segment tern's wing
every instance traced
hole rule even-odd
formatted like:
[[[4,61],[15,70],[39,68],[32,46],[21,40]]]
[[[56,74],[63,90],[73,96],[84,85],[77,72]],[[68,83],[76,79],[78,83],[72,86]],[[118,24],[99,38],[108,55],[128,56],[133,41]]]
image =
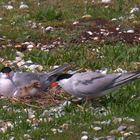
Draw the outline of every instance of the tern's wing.
[[[33,80],[40,80],[39,77],[39,75],[34,73],[22,72],[16,72],[13,77],[12,79],[16,86],[20,86],[18,87],[24,86],[28,84],[31,84],[29,83]]]
[[[75,74],[75,80],[72,81],[76,81],[73,86],[73,87],[75,91],[76,92],[84,96],[91,96],[95,97],[102,96],[103,92],[107,92],[106,91],[114,88],[123,84],[127,83],[129,81],[136,79],[140,74],[139,72],[139,74],[135,73],[123,74],[117,73],[119,74],[114,73],[116,74],[100,75],[99,77],[98,73],[94,73],[94,72],[91,74],[87,73],[79,75],[79,79],[77,78]]]
[[[56,81],[57,77],[64,72],[65,69],[68,68],[69,64],[65,64],[61,66],[60,66],[57,68],[50,70],[48,73],[39,75],[40,79],[40,80],[43,84],[43,88],[42,86],[43,90],[45,90],[49,87],[47,86],[50,86],[51,83],[55,81]]]
[[[76,74],[72,77],[73,88],[76,94],[77,93],[78,93],[82,95],[83,96],[95,96],[99,93],[105,90],[108,85],[112,84],[112,82],[120,76],[120,74],[108,75],[104,75],[100,73],[94,72],[84,72],[86,73],[82,73]]]
[[[53,76],[54,75],[63,73],[65,69],[69,67],[69,64],[65,64],[61,66],[60,66],[57,68],[51,70],[47,73],[49,77],[50,76]]]

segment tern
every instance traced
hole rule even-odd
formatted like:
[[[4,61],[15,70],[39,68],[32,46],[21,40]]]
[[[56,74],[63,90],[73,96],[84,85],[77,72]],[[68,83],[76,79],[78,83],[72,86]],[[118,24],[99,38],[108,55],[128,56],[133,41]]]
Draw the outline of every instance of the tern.
[[[20,89],[20,92],[22,88],[28,87],[32,87],[32,83],[34,88],[31,90],[30,88],[30,94],[32,95],[36,94],[39,90],[40,89],[42,91],[46,91],[52,82],[54,82],[59,74],[60,74],[70,65],[66,64],[63,64],[65,65],[60,66],[57,68],[53,69],[47,73],[39,74],[40,73],[23,72],[13,72],[11,68],[9,67],[5,67],[1,70],[0,77],[0,93],[1,95],[10,96],[18,96],[19,92]],[[34,86],[34,80],[39,82],[40,87],[36,86]]]
[[[140,71],[134,71],[136,72],[119,73],[105,74],[98,72],[84,72],[73,74],[66,74],[64,73],[58,76],[56,80],[59,85],[68,93],[73,96],[80,97],[84,97],[87,99],[94,99],[103,96],[107,94],[113,90],[123,85],[124,85],[130,81],[132,81],[140,78]]]

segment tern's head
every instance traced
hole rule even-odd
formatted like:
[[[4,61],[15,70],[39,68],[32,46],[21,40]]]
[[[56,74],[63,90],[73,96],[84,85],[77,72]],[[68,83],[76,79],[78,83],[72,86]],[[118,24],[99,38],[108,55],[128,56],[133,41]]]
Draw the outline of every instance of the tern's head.
[[[51,85],[51,87],[57,87],[58,85],[62,86],[63,85],[69,81],[69,78],[73,77],[72,76],[72,74],[65,74],[64,73],[60,74],[57,78],[55,83],[54,81]]]
[[[1,69],[1,70],[2,75],[1,78],[11,78],[13,75],[14,74],[11,68],[9,67],[5,67]]]

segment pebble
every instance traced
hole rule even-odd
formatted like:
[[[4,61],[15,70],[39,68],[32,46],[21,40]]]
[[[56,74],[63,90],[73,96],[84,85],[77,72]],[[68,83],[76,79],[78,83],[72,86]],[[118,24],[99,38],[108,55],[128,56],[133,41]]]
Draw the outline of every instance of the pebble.
[[[107,136],[106,139],[109,140],[115,140],[115,136]]]
[[[33,44],[29,44],[27,47],[27,48],[30,52],[34,47],[34,45]]]
[[[127,117],[123,119],[126,121],[129,122],[135,122],[135,119]]]
[[[37,27],[37,23],[35,22],[33,22],[31,26],[32,29],[36,29]]]
[[[55,29],[51,26],[49,26],[45,28],[45,32],[49,32]]]
[[[71,101],[65,101],[62,105],[63,107],[68,106],[72,105],[71,104]]]
[[[81,137],[81,140],[88,140],[88,136],[86,135],[85,135]]]
[[[7,127],[14,128],[14,126],[9,120],[7,123]]]
[[[8,139],[10,140],[15,140],[15,137],[13,136]]]
[[[101,129],[101,127],[94,127],[93,129],[96,131],[100,131]]]
[[[86,32],[90,35],[92,35],[94,34],[90,31],[88,31]]]
[[[111,135],[115,135],[119,133],[119,131],[115,129],[111,130],[110,133]]]
[[[0,132],[5,133],[7,129],[6,127],[1,127],[0,130]]]
[[[130,13],[138,12],[139,10],[139,8],[137,7],[135,7],[131,9]]]
[[[124,131],[128,128],[127,127],[122,125],[123,126],[119,126],[117,130],[120,131]]]
[[[127,71],[122,69],[123,68],[116,68],[118,69],[114,70],[114,72],[123,73],[127,73]]]
[[[101,3],[107,4],[111,3],[111,0],[102,0]]]
[[[136,32],[132,29],[130,29],[125,32],[129,33],[133,33]]]
[[[99,40],[99,37],[94,37],[93,40]]]
[[[14,8],[12,5],[5,5],[4,8],[7,8],[5,9],[10,10]]]
[[[51,130],[55,135],[57,133],[57,129],[53,128]]]
[[[126,137],[133,135],[133,132],[127,132],[123,134],[125,138]]]
[[[79,24],[79,21],[75,21],[74,23],[73,21],[73,25],[75,25]]]
[[[25,4],[23,3],[25,2],[21,2],[20,5],[19,9],[20,8],[21,9],[25,9],[29,8],[29,6]]]
[[[30,138],[30,135],[28,134],[24,134],[25,139],[26,138]]]
[[[115,117],[112,122],[115,124],[121,123],[123,119],[121,118],[117,118]]]
[[[57,129],[58,133],[62,133],[64,131],[61,129]]]
[[[82,19],[89,20],[87,19],[92,19],[92,16],[87,14],[87,15],[82,16]]]
[[[82,135],[88,135],[88,132],[86,131],[82,131]]]
[[[113,18],[110,20],[114,21],[117,21],[117,18]]]
[[[65,123],[59,127],[62,129],[68,129],[69,124],[68,123]]]

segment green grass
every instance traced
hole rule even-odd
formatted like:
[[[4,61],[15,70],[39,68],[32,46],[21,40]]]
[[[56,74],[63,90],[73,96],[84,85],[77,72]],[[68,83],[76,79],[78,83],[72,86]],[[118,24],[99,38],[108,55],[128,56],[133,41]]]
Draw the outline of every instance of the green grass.
[[[38,10],[33,16],[34,19],[35,17],[35,20],[40,21],[54,20],[58,20],[62,19],[62,11],[58,10],[54,7],[48,7],[50,8],[45,9],[47,8],[41,9],[43,8],[39,9]]]
[[[14,49],[14,45],[26,41],[32,41],[36,43],[40,42],[46,44],[54,40],[61,39],[65,42],[62,48],[58,48],[52,49],[47,52],[38,49],[34,49],[31,51],[24,51],[24,60],[31,60],[35,63],[43,65],[44,69],[47,70],[50,66],[57,65],[61,65],[66,62],[67,63],[73,62],[72,69],[77,69],[79,68],[96,70],[97,69],[108,68],[109,72],[113,72],[115,69],[120,68],[130,71],[137,70],[140,68],[140,45],[135,44],[131,45],[126,43],[118,42],[115,43],[110,41],[103,43],[98,43],[90,41],[84,43],[80,42],[80,33],[89,27],[88,22],[75,28],[71,27],[72,22],[80,19],[85,14],[91,14],[93,18],[102,18],[109,19],[121,16],[129,16],[130,8],[134,6],[135,4],[140,5],[139,0],[123,1],[113,1],[109,8],[105,8],[104,5],[96,3],[94,6],[90,1],[86,4],[81,0],[76,1],[72,0],[54,1],[47,0],[41,1],[40,6],[38,6],[36,1],[31,0],[28,4],[30,8],[25,10],[18,9],[18,2],[13,3],[15,9],[9,11],[3,8],[0,14],[3,19],[0,23],[0,37],[5,35],[5,40],[0,42],[1,47],[3,45],[7,46],[11,42],[13,47],[4,49],[0,48],[0,57],[6,60],[14,60],[16,56],[16,50]],[[42,138],[52,140],[80,140],[82,135],[82,131],[88,131],[90,138],[111,135],[110,132],[112,129],[116,129],[121,125],[125,125],[129,128],[132,125],[136,126],[132,131],[140,136],[140,117],[139,119],[140,111],[140,85],[140,81],[138,80],[128,84],[128,85],[121,88],[102,98],[98,101],[94,101],[93,106],[93,109],[89,103],[83,110],[73,103],[69,106],[64,107],[61,117],[59,111],[53,112],[50,106],[38,109],[38,108],[28,106],[19,102],[13,103],[10,101],[5,99],[1,99],[0,104],[0,120],[7,122],[8,120],[13,124],[14,128],[8,128],[6,132],[0,132],[0,136],[2,140],[9,139],[13,136],[19,140],[29,139],[23,134],[28,134],[33,139],[39,140]],[[123,118],[128,117],[136,119],[134,122],[123,120],[119,123],[114,123],[114,117]],[[28,113],[24,110],[31,108],[35,111],[35,119],[28,119]],[[52,26],[56,28],[53,32],[43,33],[41,29],[42,25],[43,27]],[[123,21],[119,21],[117,22],[123,26],[130,26],[132,25],[127,18]],[[111,121],[110,125],[96,124],[97,121],[107,121]],[[63,130],[63,132],[54,134],[52,131],[53,128]],[[34,22],[38,25],[36,29],[32,29],[30,23]],[[97,132],[93,129],[96,126],[102,127],[101,131]],[[127,138],[129,140],[136,139],[137,136],[135,134]],[[36,99],[33,99],[32,105],[40,106],[36,103]],[[8,2],[9,1],[0,0],[0,4]],[[115,134],[116,139],[122,136],[119,134]],[[63,128],[64,123],[68,125],[68,128]],[[79,41],[71,42],[74,38]],[[47,113],[50,109],[51,116]],[[105,112],[101,113],[102,107]],[[0,64],[0,69],[4,65]],[[46,111],[45,115],[42,115],[44,111]],[[127,129],[126,132],[131,131]],[[54,107],[58,108],[58,105]],[[137,15],[139,19],[138,12]]]

